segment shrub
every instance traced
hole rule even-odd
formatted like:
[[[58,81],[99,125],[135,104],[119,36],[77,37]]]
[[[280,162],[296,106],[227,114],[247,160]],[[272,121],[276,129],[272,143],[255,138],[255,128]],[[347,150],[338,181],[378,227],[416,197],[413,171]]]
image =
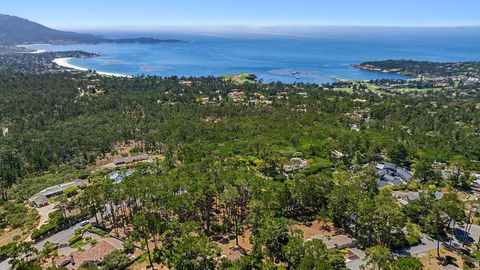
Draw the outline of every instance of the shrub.
[[[402,233],[393,233],[389,248],[394,249],[400,249],[408,245],[406,238],[406,236]]]
[[[92,238],[89,240],[89,244],[93,246],[94,245],[98,243],[97,239],[93,238]]]
[[[109,235],[108,233],[96,227],[93,227],[93,226],[87,230],[90,231],[88,232],[95,234],[105,237]]]
[[[0,218],[0,222],[3,228],[9,226],[12,228],[25,228],[30,227],[33,222],[37,217],[36,211],[29,210],[23,203],[19,203],[15,201],[6,201],[1,204],[3,210]]]
[[[11,242],[7,244],[0,247],[0,259],[3,260],[9,257],[10,253],[16,245],[16,242]]]
[[[54,244],[48,241],[44,244],[43,250],[42,248],[41,254],[46,257],[48,256],[58,249],[57,245]]]
[[[71,246],[78,242],[78,241],[82,240],[82,235],[77,234],[75,235],[70,239],[68,241],[69,245]]]
[[[124,244],[124,252],[129,253],[133,253],[135,251],[135,247],[133,241],[134,240],[128,239]]]
[[[391,268],[394,270],[421,270],[423,269],[423,265],[421,261],[420,260],[416,258],[411,257],[409,258],[401,258],[391,263]]]
[[[32,240],[33,240],[37,239],[46,234],[56,229],[60,226],[61,222],[60,221],[56,219],[51,219],[53,220],[49,220],[49,222],[43,225],[38,229],[36,229],[33,231],[31,236]]]
[[[118,250],[115,250],[104,258],[102,265],[103,265],[103,269],[108,270],[113,270],[118,269],[128,264],[129,263],[129,259],[128,258],[125,254]]]
[[[411,223],[406,226],[406,228],[405,239],[407,243],[408,246],[413,246],[419,244],[421,240],[420,231],[420,227],[419,229],[418,225],[412,224]]]
[[[56,210],[53,212],[49,213],[49,219],[63,219],[63,214],[60,210]]]
[[[74,187],[69,187],[64,190],[63,192],[66,196],[70,198],[71,197],[75,196],[78,192],[78,187],[72,186]]]
[[[74,231],[74,235],[78,235],[82,234],[83,230],[83,228],[79,227],[81,228],[76,228]]]

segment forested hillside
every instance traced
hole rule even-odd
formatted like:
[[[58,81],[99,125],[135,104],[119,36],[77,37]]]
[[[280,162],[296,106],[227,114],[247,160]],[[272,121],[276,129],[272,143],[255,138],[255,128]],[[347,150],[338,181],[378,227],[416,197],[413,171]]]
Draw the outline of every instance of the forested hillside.
[[[91,42],[99,39],[99,37],[92,35],[61,31],[55,30],[19,17],[0,14],[0,44],[10,45],[14,44],[35,43],[62,42]]]
[[[300,151],[308,158],[322,158],[334,164],[348,167],[354,164],[364,164],[382,157],[389,159],[388,153],[404,148],[405,154],[399,162],[410,163],[419,158],[443,161],[458,161],[475,168],[480,152],[478,93],[428,93],[381,95],[370,93],[349,94],[326,91],[316,86],[271,84],[245,85],[241,87],[248,95],[261,94],[273,100],[273,105],[243,105],[229,101],[227,94],[239,86],[214,78],[195,79],[192,87],[181,86],[177,78],[140,77],[133,79],[125,79],[98,77],[82,78],[63,74],[53,75],[35,75],[2,76],[0,80],[2,126],[9,129],[8,135],[1,138],[2,147],[13,150],[25,173],[39,173],[61,164],[84,166],[94,162],[96,158],[113,150],[113,143],[130,140],[141,141],[145,151],[163,151],[171,154],[174,160],[183,161],[211,157],[255,156],[273,163]],[[93,84],[105,93],[79,97],[79,90]],[[339,160],[332,158],[331,151],[339,151],[345,155]],[[285,90],[290,99],[280,99],[276,96]],[[200,97],[213,100],[205,104],[198,101]],[[359,125],[359,133],[351,129],[352,124]],[[298,95],[299,91],[307,93],[307,97]]]
[[[168,42],[184,42],[179,40],[169,39],[164,40],[153,38],[144,38],[112,39],[100,36],[89,34],[84,34],[72,32],[56,30],[20,17],[5,15],[0,13],[0,45],[42,44],[44,43],[53,44],[77,44],[81,43],[85,44],[106,42],[115,43],[129,43],[152,44]]]
[[[43,72],[29,71],[26,58],[12,58],[20,61],[0,75],[0,170],[1,192],[0,218],[3,229],[23,229],[23,235],[36,241],[85,218],[95,220],[95,233],[122,239],[124,249],[116,253],[123,263],[136,245],[144,253],[139,261],[155,269],[160,265],[175,269],[345,269],[348,249],[337,249],[307,233],[312,227],[329,236],[340,233],[354,238],[367,254],[366,264],[379,264],[369,256],[382,252],[382,266],[400,269],[403,264],[412,264],[420,270],[421,260],[412,258],[393,260],[389,252],[417,245],[426,234],[439,241],[450,241],[449,227],[452,222],[475,222],[475,215],[465,210],[476,201],[464,199],[472,184],[471,173],[480,170],[480,94],[473,84],[468,88],[453,87],[433,91],[422,89],[400,92],[378,90],[375,84],[392,82],[340,82],[325,85],[244,83],[223,78],[171,78],[149,77],[118,78],[83,72],[72,73],[62,69]],[[45,224],[35,228],[36,213],[25,201],[44,188],[77,179],[85,179],[87,186],[71,189],[49,199],[56,207]],[[50,262],[59,257],[48,246],[38,253],[29,242],[18,244],[18,239],[0,249],[2,257],[20,258],[11,262],[17,268]],[[375,173],[377,163],[392,162],[415,172],[415,181],[393,187],[379,187]],[[134,145],[126,154],[147,153],[158,158],[143,163],[109,169],[98,165],[99,160],[119,155],[119,145]],[[413,191],[419,192],[418,199],[407,205],[400,204],[391,192]],[[456,169],[452,176],[442,177],[436,167],[439,163]],[[110,173],[128,173],[123,180],[115,182],[108,178]],[[82,244],[82,233],[77,233],[69,242]],[[107,257],[101,264],[105,267],[119,258]],[[31,260],[22,260],[20,251],[33,255]],[[47,67],[40,60],[38,68]]]

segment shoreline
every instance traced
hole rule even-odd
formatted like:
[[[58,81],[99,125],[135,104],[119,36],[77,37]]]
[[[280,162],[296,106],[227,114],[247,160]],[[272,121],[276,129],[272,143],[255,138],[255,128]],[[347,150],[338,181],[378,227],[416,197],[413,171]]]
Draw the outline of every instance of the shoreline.
[[[44,53],[47,51],[45,50],[39,49],[37,50],[29,53],[34,54],[39,54]]]
[[[418,77],[413,75],[401,73],[402,72],[397,72],[392,70],[384,69],[379,68],[371,65],[357,64],[350,64],[350,66],[356,69],[367,72],[374,72],[388,74],[394,74],[406,77],[405,80],[413,80],[418,79]]]
[[[29,47],[42,46],[50,46],[53,44],[45,43],[37,43],[33,44],[19,44],[14,46],[27,48]]]
[[[66,57],[68,58],[57,58],[52,61],[53,62],[58,65],[66,68],[81,71],[85,71],[83,72],[89,71],[89,69],[75,65],[69,63],[69,60],[73,58],[70,57]],[[95,71],[95,73],[100,74],[98,75],[117,77],[130,78],[131,76],[126,75],[117,73],[105,72],[99,71]]]
[[[48,52],[44,49],[37,49],[33,50],[32,49],[31,47],[41,46],[52,45],[50,44],[30,44],[26,45],[14,45],[18,48],[23,48],[28,50],[32,50],[24,53],[38,54],[46,52]]]
[[[15,47],[20,49],[24,49],[27,50],[19,53],[21,53],[38,54],[48,52],[44,49],[34,49],[30,48],[33,47],[41,45],[48,45],[46,44],[33,44],[31,45],[15,45]]]

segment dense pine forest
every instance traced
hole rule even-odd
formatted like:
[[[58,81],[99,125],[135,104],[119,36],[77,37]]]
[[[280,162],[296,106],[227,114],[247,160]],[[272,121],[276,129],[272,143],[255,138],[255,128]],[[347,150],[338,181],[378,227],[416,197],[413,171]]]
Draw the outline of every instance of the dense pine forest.
[[[88,185],[58,198],[58,209],[47,224],[33,230],[32,239],[36,241],[76,217],[94,217],[99,227],[126,241],[125,250],[141,245],[145,250],[145,260],[153,269],[161,265],[174,269],[345,269],[343,250],[329,249],[318,239],[306,241],[298,225],[316,221],[355,238],[366,253],[368,269],[420,269],[415,258],[392,259],[390,252],[419,243],[421,232],[448,243],[450,223],[469,221],[466,201],[459,199],[459,192],[469,189],[472,183],[471,173],[480,171],[480,93],[476,87],[455,87],[438,91],[423,90],[404,92],[372,90],[367,85],[380,82],[349,82],[350,91],[336,91],[340,83],[320,85],[269,83],[242,83],[211,77],[198,78],[150,77],[120,78],[100,76],[93,73],[72,73],[61,70],[41,74],[7,71],[0,75],[0,175],[2,193],[1,224],[2,228],[22,228],[26,233],[34,228],[35,212],[24,202],[31,196],[47,187],[80,178],[88,181]],[[390,193],[392,188],[378,188],[375,167],[376,162],[391,162],[412,170],[418,180],[394,190],[425,190],[417,201],[401,206]],[[134,166],[135,172],[117,184],[104,177],[110,171],[98,167],[99,161],[119,154],[118,145],[133,145],[130,154],[145,153],[161,158]],[[18,255],[33,252],[31,245],[14,243],[1,249],[1,254],[15,258],[12,264],[18,269],[34,269],[53,254],[49,251],[37,253],[32,261]],[[226,235],[232,235],[242,255],[238,260],[222,257],[217,241]],[[449,177],[441,177],[435,164],[455,167],[457,173]],[[286,170],[293,160],[304,160],[309,165],[297,170]],[[441,189],[446,194],[437,201],[433,193]],[[116,269],[106,260],[101,269]],[[241,237],[248,238],[248,246],[239,242]]]
[[[439,93],[379,94],[359,91],[349,94],[331,91],[326,87],[306,85],[260,84],[238,86],[215,78],[194,79],[193,86],[183,87],[177,78],[138,77],[133,79],[72,77],[67,74],[0,76],[2,126],[10,131],[1,140],[4,155],[11,156],[19,165],[13,174],[30,173],[41,173],[65,164],[81,168],[93,162],[99,157],[112,151],[115,143],[129,140],[140,141],[144,152],[157,151],[169,153],[175,162],[194,161],[205,157],[222,159],[238,156],[268,157],[272,160],[291,157],[296,151],[308,158],[321,158],[339,166],[348,167],[385,159],[392,159],[407,166],[420,159],[448,162],[456,161],[471,169],[478,168],[477,162],[480,152],[478,93],[459,90]],[[252,96],[260,94],[272,100],[272,104],[246,104],[231,102],[227,94],[236,89]],[[101,94],[80,95],[80,91],[89,87],[101,90]],[[342,159],[332,158],[333,150],[344,154]],[[391,155],[396,151],[405,152],[400,158]],[[351,125],[357,125],[360,131],[351,130]]]

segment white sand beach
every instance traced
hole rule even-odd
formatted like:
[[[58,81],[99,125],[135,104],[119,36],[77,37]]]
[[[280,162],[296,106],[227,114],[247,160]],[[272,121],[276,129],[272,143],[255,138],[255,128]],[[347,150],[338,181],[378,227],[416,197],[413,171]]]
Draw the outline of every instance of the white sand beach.
[[[53,60],[54,63],[58,65],[66,68],[73,69],[81,71],[88,71],[88,69],[84,68],[68,63],[68,60],[72,59],[70,58],[57,58]]]
[[[88,71],[89,69],[74,65],[68,62],[72,58],[57,58],[53,60],[54,63],[60,66],[71,69],[82,71]],[[106,76],[121,77],[132,77],[122,74],[106,72],[96,71],[97,74]]]
[[[29,53],[36,54],[44,53],[47,51],[45,50],[39,49],[37,50]]]

